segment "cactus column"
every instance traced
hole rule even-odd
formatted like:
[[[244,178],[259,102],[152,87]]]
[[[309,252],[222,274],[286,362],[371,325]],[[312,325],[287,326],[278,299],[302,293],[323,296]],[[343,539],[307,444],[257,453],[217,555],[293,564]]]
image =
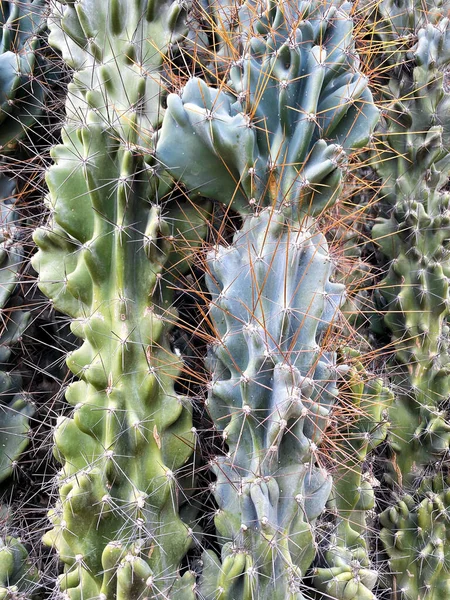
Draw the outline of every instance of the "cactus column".
[[[73,410],[66,416],[60,416],[55,432],[55,454],[63,466],[57,478],[59,499],[49,515],[54,528],[45,535],[44,542],[55,548],[66,566],[59,585],[69,599],[131,600],[145,598],[192,598],[194,581],[189,571],[180,579],[178,568],[192,541],[189,526],[180,518],[179,509],[185,497],[178,471],[189,462],[192,450],[190,399],[178,396],[174,387],[182,365],[170,348],[168,334],[177,318],[172,302],[173,279],[187,268],[192,247],[199,242],[203,221],[198,209],[166,198],[169,189],[151,163],[152,135],[161,115],[160,93],[163,58],[176,47],[184,32],[184,11],[178,2],[83,0],[56,4],[50,23],[52,44],[61,51],[67,64],[75,70],[66,103],[67,118],[62,134],[62,143],[51,150],[54,164],[47,173],[49,223],[34,234],[39,250],[32,263],[39,273],[39,286],[56,308],[73,319],[72,330],[84,343],[66,359],[71,370],[79,378],[67,388],[66,398]],[[148,160],[143,159],[143,147],[149,153]]]
[[[392,487],[396,504],[379,516],[383,528],[381,536],[390,559],[394,600],[443,600],[450,596],[450,577],[448,573],[449,539],[449,485],[442,467],[450,443],[450,425],[448,421],[448,400],[450,389],[447,321],[450,303],[448,280],[450,273],[448,242],[450,232],[449,193],[443,189],[450,173],[450,133],[448,125],[450,102],[444,72],[450,61],[450,32],[446,3],[430,3],[424,16],[421,3],[403,2],[395,10],[391,2],[382,2],[375,14],[374,40],[385,61],[391,68],[387,84],[382,88],[386,104],[385,115],[378,132],[380,153],[374,166],[381,178],[385,209],[372,232],[388,262],[387,274],[379,287],[379,305],[395,351],[391,364],[391,377],[396,393],[390,416],[391,428],[389,438],[391,454],[386,480]]]
[[[222,558],[210,551],[204,554],[200,588],[201,598],[227,600],[302,599],[302,579],[315,554],[314,521],[324,508],[331,488],[331,478],[317,460],[318,446],[337,392],[338,369],[333,348],[327,342],[342,299],[343,286],[331,282],[332,264],[325,239],[317,230],[315,218],[337,201],[347,151],[364,145],[378,116],[353,53],[352,24],[346,2],[275,3],[269,11],[263,3],[247,3],[241,10],[242,58],[231,65],[226,93],[209,87],[198,79],[191,80],[180,95],[169,95],[167,110],[157,147],[157,156],[163,165],[189,188],[232,207],[242,215],[243,225],[228,248],[218,246],[209,253],[207,283],[212,299],[210,317],[217,337],[208,354],[212,380],[207,402],[213,421],[222,434],[229,452],[211,461],[216,480],[212,488],[218,506],[215,522]]]

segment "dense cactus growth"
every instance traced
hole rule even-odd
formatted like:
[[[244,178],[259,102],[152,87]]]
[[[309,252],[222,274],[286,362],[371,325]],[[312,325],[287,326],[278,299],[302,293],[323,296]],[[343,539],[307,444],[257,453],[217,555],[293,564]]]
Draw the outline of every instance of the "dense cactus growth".
[[[425,8],[410,2],[401,4],[402,11],[393,9],[392,3],[381,2],[377,12],[377,39],[385,41],[383,60],[392,69],[382,90],[385,105],[384,116],[378,133],[379,145],[374,166],[382,181],[381,216],[373,229],[373,236],[389,263],[386,276],[379,288],[379,304],[392,339],[394,355],[390,362],[391,381],[395,384],[395,400],[390,413],[389,443],[391,450],[390,468],[384,480],[393,487],[395,505],[381,515],[381,536],[390,559],[393,589],[401,599],[444,599],[450,594],[450,579],[445,564],[448,548],[447,513],[449,509],[449,485],[442,471],[443,461],[449,449],[450,435],[447,406],[450,389],[447,322],[450,302],[448,282],[449,193],[444,189],[450,174],[448,117],[450,105],[445,72],[450,60],[450,31],[444,2]]]
[[[0,491],[12,521],[2,521],[0,552],[0,600],[38,597],[71,600],[444,600],[450,599],[448,458],[450,435],[449,289],[448,239],[450,234],[449,29],[447,0],[311,0],[0,0],[0,186],[2,230],[0,240]],[[18,352],[41,335],[40,309],[57,319],[47,331],[45,366],[54,361],[52,352],[68,345],[69,385],[50,402],[40,399],[35,413],[28,398],[40,398],[44,367]],[[48,505],[40,479],[53,482],[53,505]],[[58,124],[58,99],[69,79],[64,111]],[[29,265],[31,229],[37,249]],[[33,446],[18,461],[34,431]],[[39,150],[54,144],[50,159]],[[55,72],[68,75],[55,87]],[[28,202],[17,183],[26,184]],[[49,460],[52,437],[55,466]]]
[[[32,261],[39,274],[39,285],[57,309],[73,318],[72,330],[84,343],[69,356],[67,364],[78,380],[69,386],[65,397],[73,407],[71,414],[60,418],[55,432],[56,456],[64,465],[58,476],[59,500],[49,515],[54,528],[45,535],[45,543],[56,548],[66,568],[59,585],[70,599],[164,597],[170,588],[173,598],[183,587],[188,598],[193,581],[189,571],[181,581],[177,570],[192,541],[189,527],[180,519],[179,508],[185,498],[178,472],[192,456],[192,424],[189,400],[178,395],[174,387],[182,362],[169,348],[169,331],[178,318],[172,306],[172,279],[188,267],[189,247],[199,243],[200,208],[178,203],[176,199],[163,201],[169,189],[155,174],[151,159],[144,161],[142,145],[149,154],[152,134],[160,119],[160,76],[163,59],[184,30],[182,5],[165,1],[155,3],[144,0],[104,3],[86,0],[76,4],[57,4],[51,23],[51,43],[60,48],[69,65],[76,69],[66,102],[67,120],[62,133],[62,144],[51,150],[54,163],[47,175],[50,222],[34,234],[39,250]]]
[[[323,598],[374,600],[376,597],[372,591],[377,582],[378,574],[376,565],[371,564],[368,552],[370,531],[367,521],[368,512],[373,510],[375,506],[374,489],[372,483],[376,480],[368,468],[363,466],[370,452],[385,439],[388,429],[387,412],[392,400],[392,395],[379,379],[370,379],[356,356],[356,363],[349,373],[346,394],[349,403],[346,423],[342,425],[337,442],[336,458],[337,466],[334,476],[333,490],[330,499],[330,508],[336,519],[325,555],[327,567],[320,567],[315,570],[315,586],[324,593]]]

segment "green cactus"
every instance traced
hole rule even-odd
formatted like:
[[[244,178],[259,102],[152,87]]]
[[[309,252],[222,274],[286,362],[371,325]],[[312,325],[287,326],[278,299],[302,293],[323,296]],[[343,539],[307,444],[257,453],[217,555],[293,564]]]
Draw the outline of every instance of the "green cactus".
[[[46,0],[0,0],[0,123],[1,127],[0,140],[0,149],[3,154],[16,147],[18,139],[37,121],[43,110],[48,85],[44,80],[48,66],[39,55],[41,43],[39,37],[45,25]]]
[[[450,361],[448,351],[448,321],[450,303],[448,280],[450,272],[448,241],[450,232],[449,193],[444,189],[450,174],[450,131],[448,123],[450,100],[445,79],[445,71],[450,61],[450,31],[448,18],[443,18],[449,3],[437,2],[424,5],[414,2],[381,2],[376,10],[375,39],[385,67],[385,84],[381,89],[385,106],[377,135],[378,141],[374,166],[381,179],[380,217],[373,228],[373,234],[387,262],[386,276],[380,284],[377,296],[381,319],[373,319],[373,329],[378,333],[389,331],[394,352],[390,364],[390,375],[396,394],[389,418],[391,426],[388,438],[391,454],[385,479],[392,486],[393,506],[381,516],[381,537],[390,560],[394,598],[436,600],[448,597],[450,580],[447,569],[442,567],[448,552],[447,513],[449,509],[449,486],[441,471],[441,461],[449,451],[450,433],[446,404],[450,393]],[[422,533],[420,522],[429,524]]]
[[[445,600],[450,597],[450,579],[448,575],[448,563],[450,559],[450,482],[441,475],[432,480],[425,480],[414,496],[407,494],[400,499],[397,504],[385,510],[379,517],[382,526],[381,539],[389,556],[391,569],[395,573],[394,590],[398,597],[407,600],[420,600],[424,599]]]
[[[326,343],[341,302],[343,287],[330,281],[332,267],[328,247],[313,218],[337,202],[347,151],[365,145],[378,116],[353,52],[352,25],[346,2],[300,2],[270,10],[256,3],[248,3],[240,10],[242,43],[241,58],[231,65],[225,91],[212,88],[197,78],[189,81],[180,96],[170,94],[156,153],[163,166],[191,192],[206,195],[240,213],[244,222],[229,248],[218,247],[209,254],[207,284],[212,298],[211,319],[217,340],[210,350],[209,365],[213,375],[207,405],[216,427],[222,431],[228,451],[211,462],[216,478],[212,488],[218,506],[215,523],[221,550],[220,560],[213,551],[205,552],[199,588],[202,599],[302,598],[302,579],[315,556],[314,522],[325,506],[332,481],[317,461],[318,446],[335,398],[338,373],[334,351]],[[261,9],[260,17],[253,22],[250,16]]]
[[[377,582],[378,574],[377,568],[371,567],[368,551],[369,528],[366,522],[368,511],[372,511],[375,506],[374,490],[371,481],[372,475],[363,469],[367,455],[385,439],[388,429],[387,410],[393,399],[390,391],[383,386],[381,379],[371,379],[354,352],[348,350],[354,365],[348,376],[348,389],[347,396],[349,405],[346,409],[347,419],[340,428],[334,456],[336,462],[333,489],[329,502],[330,508],[336,520],[325,556],[327,567],[315,568],[315,586],[324,593],[323,598],[336,598],[340,600],[375,600],[376,597],[372,591]]]
[[[388,217],[379,219],[372,231],[384,254],[392,263],[379,289],[383,301],[384,321],[391,332],[395,350],[395,381],[399,389],[390,418],[392,425],[391,445],[394,451],[391,479],[410,490],[414,488],[427,466],[448,450],[450,438],[450,428],[440,407],[450,392],[450,372],[446,338],[449,301],[447,277],[449,273],[448,244],[450,219],[448,212],[450,194],[442,190],[450,173],[450,133],[446,119],[450,106],[450,96],[444,90],[442,68],[450,62],[450,42],[448,20],[444,19],[438,27],[431,25],[419,31],[414,56],[415,65],[410,77],[404,75],[402,83],[405,100],[399,100],[390,108],[392,115],[380,133],[386,152],[382,154],[378,170],[383,180],[383,193],[393,206]]]
[[[22,302],[19,296],[14,295],[24,257],[21,228],[17,226],[18,214],[15,205],[17,201],[16,192],[16,182],[0,173],[0,192],[2,196],[0,207],[0,304],[2,316],[2,329],[0,335],[0,406],[0,483],[10,476],[18,458],[28,444],[29,418],[34,414],[34,408],[25,395],[21,393],[21,377],[10,364],[12,348],[21,338],[30,320],[30,313],[21,307]]]
[[[39,251],[33,259],[41,290],[52,300],[54,307],[73,318],[72,330],[84,343],[66,359],[69,368],[79,378],[67,388],[66,399],[73,408],[70,416],[60,416],[55,432],[55,455],[64,466],[58,475],[59,499],[49,515],[54,528],[43,537],[46,544],[55,548],[66,567],[58,585],[65,595],[73,600],[95,598],[124,600],[167,597],[191,599],[195,581],[190,571],[180,578],[179,565],[193,541],[192,531],[178,513],[187,496],[181,476],[194,450],[190,401],[176,393],[175,385],[183,364],[170,348],[170,331],[177,319],[173,303],[174,280],[188,268],[193,246],[200,243],[204,228],[201,204],[193,208],[188,201],[168,195],[170,188],[162,174],[158,174],[151,155],[153,133],[161,118],[162,66],[167,53],[174,51],[185,30],[183,6],[179,2],[142,0],[101,2],[94,0],[56,4],[50,23],[50,40],[75,71],[66,102],[67,119],[62,134],[62,144],[52,148],[53,165],[47,173],[49,225],[34,232]]]
[[[36,569],[29,560],[27,550],[19,540],[8,535],[3,541],[0,537],[0,600],[27,600],[35,595],[38,574]]]

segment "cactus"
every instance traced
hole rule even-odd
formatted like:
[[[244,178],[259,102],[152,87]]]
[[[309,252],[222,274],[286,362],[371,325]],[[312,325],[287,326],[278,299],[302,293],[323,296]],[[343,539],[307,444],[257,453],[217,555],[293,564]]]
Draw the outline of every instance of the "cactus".
[[[253,35],[248,33],[248,57],[232,63],[226,92],[208,86],[199,79],[192,79],[184,89],[181,97],[171,94],[168,98],[168,108],[158,143],[158,158],[174,177],[180,178],[189,189],[230,206],[242,214],[251,214],[256,208],[274,205],[281,208],[291,205],[301,213],[314,216],[335,203],[342,175],[341,168],[347,150],[363,146],[378,116],[367,87],[367,79],[358,69],[358,61],[352,57],[352,21],[347,14],[345,3],[337,1],[328,4],[317,2],[299,2],[287,8],[284,17],[278,8],[274,17],[270,11],[258,21]],[[183,140],[183,144],[173,144],[176,138]],[[300,16],[300,20],[296,28],[292,23]]]
[[[448,482],[441,472],[441,461],[449,450],[450,428],[446,411],[450,388],[447,322],[450,304],[448,285],[449,265],[448,243],[450,219],[448,212],[450,197],[445,187],[450,171],[450,140],[448,122],[450,103],[444,72],[450,62],[450,31],[445,2],[429,3],[426,14],[422,5],[404,1],[395,8],[392,2],[381,2],[376,12],[375,43],[382,53],[381,59],[392,71],[385,76],[386,83],[381,89],[385,103],[384,115],[377,135],[379,140],[374,166],[382,181],[381,216],[373,228],[373,236],[388,263],[386,276],[378,288],[378,304],[382,317],[381,322],[373,321],[373,329],[379,333],[390,332],[394,352],[390,364],[390,375],[396,394],[389,418],[391,425],[389,436],[390,460],[385,479],[392,488],[392,506],[381,515],[381,537],[390,560],[393,592],[397,598],[411,600],[421,598],[436,600],[449,596],[450,578],[444,565],[448,551],[447,519],[449,492]]]
[[[383,180],[383,192],[393,205],[389,216],[380,218],[372,231],[384,254],[392,263],[379,289],[383,301],[384,321],[391,332],[395,350],[395,381],[399,389],[390,418],[392,425],[391,444],[394,454],[390,478],[408,490],[413,490],[428,465],[449,450],[450,428],[441,409],[450,389],[446,335],[449,300],[447,277],[449,271],[447,242],[450,220],[448,215],[449,193],[442,190],[450,173],[449,145],[450,139],[445,117],[450,107],[450,97],[444,90],[442,69],[450,60],[449,21],[444,18],[438,27],[430,25],[419,31],[414,54],[415,66],[409,79],[405,73],[402,81],[404,100],[398,100],[391,108],[393,117],[387,120],[380,134],[386,149],[377,168]]]
[[[204,194],[242,214],[243,224],[229,248],[218,247],[209,253],[207,285],[212,298],[211,321],[217,338],[210,351],[209,366],[213,376],[207,403],[212,418],[229,450],[211,461],[216,480],[212,485],[218,509],[214,520],[222,554],[220,560],[213,551],[205,552],[199,586],[202,599],[302,598],[302,580],[315,555],[314,522],[325,506],[331,487],[331,478],[317,461],[318,447],[335,397],[338,372],[333,349],[326,346],[343,295],[343,286],[331,282],[332,265],[325,239],[317,230],[315,218],[337,201],[347,152],[365,144],[378,116],[352,50],[352,24],[346,3],[299,2],[263,10],[254,24],[249,16],[262,8],[258,3],[247,3],[241,10],[242,57],[231,65],[225,91],[209,87],[199,79],[190,80],[180,95],[170,95],[157,146],[157,157],[167,170],[193,193]]]
[[[161,117],[160,89],[163,63],[167,54],[175,49],[185,30],[183,5],[167,0],[156,2],[145,0],[103,2],[85,0],[56,4],[50,23],[50,42],[61,51],[64,59],[75,71],[66,102],[66,119],[61,144],[52,149],[53,166],[47,172],[49,223],[35,232],[34,238],[39,249],[32,262],[39,275],[39,286],[56,308],[72,318],[72,330],[84,343],[66,359],[69,369],[79,378],[66,390],[66,399],[73,408],[69,416],[60,416],[54,435],[56,456],[63,466],[58,476],[59,498],[49,515],[54,528],[45,534],[44,542],[56,549],[66,568],[58,583],[66,598],[80,598],[127,599],[171,597],[192,598],[194,581],[191,572],[179,576],[179,565],[192,543],[192,533],[178,512],[186,497],[180,472],[189,465],[193,440],[190,402],[174,389],[183,364],[170,348],[170,331],[177,318],[173,303],[174,279],[188,268],[191,248],[199,243],[204,226],[201,203],[194,207],[187,201],[169,195],[170,188],[164,175],[157,173],[151,154],[153,133]]]
[[[218,341],[211,349],[209,360],[213,378],[207,406],[228,447],[227,456],[217,456],[212,463],[216,479],[212,485],[218,508],[215,517],[215,524],[222,548],[220,569],[216,557],[209,553],[204,556],[205,566],[199,588],[204,598],[246,598],[301,598],[302,578],[314,558],[314,522],[324,508],[331,489],[331,479],[326,470],[316,466],[317,448],[336,394],[336,369],[334,353],[321,347],[341,301],[343,286],[331,283],[329,279],[332,268],[325,239],[320,233],[312,234],[306,227],[297,229],[284,217],[266,209],[247,219],[229,248],[219,248],[209,256],[208,287],[212,295],[211,319],[217,332]]]
[[[9,536],[3,541],[0,537],[0,600],[25,600],[31,598],[36,589],[37,577],[37,571],[28,558],[28,554],[26,549],[20,541],[13,537]]]
[[[0,122],[1,126],[0,147],[3,153],[15,148],[18,140],[30,127],[38,121],[43,109],[48,84],[43,79],[48,67],[39,55],[40,45],[39,37],[45,25],[46,0],[0,0]]]
[[[450,524],[449,519],[450,487],[448,479],[440,474],[433,479],[428,479],[423,482],[420,488],[414,495],[405,494],[397,504],[385,510],[380,516],[380,522],[383,527],[380,536],[390,560],[391,569],[395,574],[394,590],[400,598],[407,600],[427,598],[435,600],[446,600],[450,594],[450,580],[446,569],[450,558]]]
[[[364,467],[368,454],[384,440],[388,431],[387,410],[392,401],[392,394],[382,383],[381,379],[371,379],[360,362],[356,353],[348,350],[354,365],[348,376],[348,406],[346,411],[348,422],[341,425],[334,455],[337,464],[334,476],[333,490],[329,502],[331,511],[335,516],[334,528],[325,553],[326,567],[315,568],[315,586],[324,593],[323,598],[376,600],[373,592],[378,576],[377,566],[371,567],[368,551],[369,541],[369,528],[365,520],[369,511],[373,511],[375,505],[374,490],[372,485],[373,477]]]
[[[33,406],[21,392],[21,378],[19,374],[9,370],[12,348],[21,338],[29,322],[30,312],[21,308],[20,296],[14,295],[24,256],[23,246],[21,242],[22,230],[17,226],[18,216],[15,206],[17,201],[16,192],[16,182],[0,173],[0,187],[3,198],[0,207],[1,232],[0,243],[0,304],[2,311],[2,330],[0,336],[0,362],[3,369],[0,374],[0,482],[4,481],[12,472],[18,458],[28,444],[29,419],[34,411]]]

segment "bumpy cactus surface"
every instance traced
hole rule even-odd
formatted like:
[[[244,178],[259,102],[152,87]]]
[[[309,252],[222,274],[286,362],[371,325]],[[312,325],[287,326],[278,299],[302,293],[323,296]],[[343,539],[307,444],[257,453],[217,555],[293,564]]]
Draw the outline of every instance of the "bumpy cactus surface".
[[[368,552],[370,528],[367,524],[368,511],[372,511],[375,506],[373,475],[364,465],[369,453],[385,439],[388,427],[387,410],[392,401],[392,395],[379,379],[371,379],[353,351],[348,353],[356,363],[348,375],[346,394],[348,403],[346,420],[340,427],[335,456],[337,467],[334,475],[333,490],[329,503],[336,520],[331,535],[325,555],[327,567],[320,567],[315,570],[315,586],[324,593],[323,598],[372,600],[376,598],[372,591],[377,582],[378,576],[377,565],[371,565]]]
[[[395,385],[395,399],[389,417],[391,424],[389,443],[391,450],[390,467],[385,479],[392,487],[396,504],[379,517],[383,527],[381,534],[393,573],[391,585],[401,599],[443,599],[450,595],[450,578],[444,565],[448,554],[447,514],[449,509],[448,483],[441,472],[442,461],[449,450],[450,426],[446,410],[450,389],[447,321],[450,303],[448,284],[449,266],[448,240],[450,231],[449,194],[444,188],[450,173],[450,131],[448,125],[450,103],[445,72],[450,60],[450,30],[444,3],[432,4],[426,14],[412,2],[402,4],[395,11],[392,3],[382,2],[377,30],[387,65],[394,59],[386,85],[382,89],[386,106],[378,135],[380,152],[374,165],[382,180],[381,216],[372,233],[388,262],[387,274],[379,289],[380,306],[384,322],[392,336],[391,380]],[[387,31],[392,38],[390,42],[383,39]]]
[[[37,122],[43,108],[47,85],[43,80],[43,74],[47,68],[43,59],[39,56],[40,44],[39,36],[45,26],[46,0],[1,0],[0,5],[0,123],[1,127],[0,140],[0,147],[2,154],[15,146],[18,139],[30,127]]]
[[[191,598],[193,581],[189,571],[180,579],[178,568],[192,541],[190,529],[179,516],[179,508],[186,497],[178,471],[187,464],[192,453],[192,424],[189,400],[177,394],[175,384],[183,363],[170,349],[169,333],[177,317],[172,305],[173,278],[189,266],[190,247],[198,243],[202,218],[198,208],[172,200],[162,201],[170,189],[155,174],[150,152],[152,134],[160,119],[161,68],[166,55],[184,33],[184,9],[178,2],[141,0],[105,2],[86,0],[56,4],[51,23],[51,41],[75,71],[66,103],[67,120],[62,133],[62,144],[52,148],[54,164],[47,173],[50,222],[34,234],[39,251],[32,262],[39,273],[39,286],[59,310],[73,318],[72,330],[84,343],[67,358],[68,367],[78,378],[65,393],[73,412],[60,418],[55,432],[56,456],[64,466],[58,476],[59,500],[49,515],[54,528],[45,535],[45,543],[56,548],[66,568],[59,585],[69,599],[126,599],[174,597]],[[150,157],[144,161],[142,144]]]
[[[24,256],[22,240],[23,233],[17,225],[19,218],[15,205],[17,201],[16,190],[16,181],[0,174],[0,191],[1,195],[0,214],[0,302],[2,321],[0,339],[0,482],[5,480],[11,473],[18,458],[28,444],[29,418],[34,412],[33,406],[21,392],[21,376],[10,363],[12,348],[20,339],[29,321],[30,312],[21,308],[22,300],[15,294],[19,273],[22,269]]]
[[[33,593],[36,589],[37,577],[37,571],[28,558],[28,554],[26,549],[20,541],[13,537],[9,536],[3,540],[0,537],[0,600],[25,600],[32,597]]]
[[[192,191],[212,197],[239,212],[245,220],[229,248],[218,247],[209,254],[207,284],[212,298],[211,319],[217,339],[210,352],[209,363],[213,378],[207,404],[215,425],[222,433],[229,452],[212,460],[214,496],[218,505],[215,523],[221,549],[220,560],[212,551],[204,554],[200,593],[205,599],[303,598],[302,580],[315,555],[314,521],[323,510],[331,488],[331,478],[317,461],[317,450],[335,397],[338,372],[335,353],[327,342],[342,299],[343,287],[330,281],[332,267],[327,244],[312,219],[337,201],[347,151],[365,144],[378,115],[352,49],[352,23],[345,2],[302,2],[287,4],[275,3],[271,10],[257,3],[247,3],[241,10],[242,57],[231,65],[225,92],[208,86],[199,79],[190,80],[180,96],[171,94],[157,146],[157,159]],[[258,20],[250,19],[261,10]]]

